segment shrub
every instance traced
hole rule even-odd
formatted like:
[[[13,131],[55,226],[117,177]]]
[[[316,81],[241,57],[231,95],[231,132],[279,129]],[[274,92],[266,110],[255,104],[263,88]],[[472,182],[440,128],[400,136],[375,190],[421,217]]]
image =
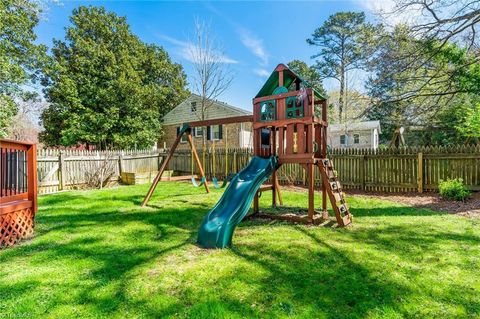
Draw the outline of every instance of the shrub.
[[[459,201],[463,201],[470,196],[470,191],[466,189],[462,178],[457,178],[455,179],[448,179],[444,181],[440,181],[439,186],[439,192],[441,197],[445,199],[455,200]]]

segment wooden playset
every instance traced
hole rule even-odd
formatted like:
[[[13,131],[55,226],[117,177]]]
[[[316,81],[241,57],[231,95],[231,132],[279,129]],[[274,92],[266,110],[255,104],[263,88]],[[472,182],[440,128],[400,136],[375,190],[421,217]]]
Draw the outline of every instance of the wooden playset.
[[[6,140],[0,140],[0,248],[2,248],[13,245],[22,239],[32,235],[34,227],[34,218],[37,211],[37,177],[36,148],[35,144]]]
[[[259,197],[262,192],[272,191],[272,207],[282,200],[278,180],[278,170],[283,163],[298,163],[305,169],[308,186],[308,212],[306,216],[291,215],[285,216],[272,215],[271,218],[289,219],[309,223],[317,223],[328,218],[327,205],[327,196],[330,201],[339,227],[352,223],[352,216],[345,201],[341,186],[331,160],[327,159],[327,108],[326,99],[318,92],[313,89],[309,84],[283,64],[279,64],[253,100],[253,116],[244,116],[185,123],[179,133],[169,153],[163,162],[159,172],[143,201],[142,206],[146,205],[169,162],[183,134],[186,134],[188,143],[192,149],[192,154],[199,168],[201,177],[206,178],[199,158],[192,142],[191,129],[195,127],[234,123],[253,122],[254,155],[263,158],[275,158],[276,166],[271,173],[271,184],[257,188],[253,197],[254,213],[259,213]],[[315,196],[314,173],[317,168],[321,172],[322,180],[322,212],[318,215],[315,210]],[[205,190],[209,192],[207,181],[204,181]]]

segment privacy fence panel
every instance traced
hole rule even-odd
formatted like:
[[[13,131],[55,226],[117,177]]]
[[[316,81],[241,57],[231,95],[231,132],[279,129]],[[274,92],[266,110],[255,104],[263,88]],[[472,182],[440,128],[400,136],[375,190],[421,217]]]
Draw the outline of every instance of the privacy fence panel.
[[[480,190],[480,146],[456,146],[452,147],[429,147],[373,150],[369,149],[333,149],[328,156],[333,160],[335,168],[345,189],[355,189],[369,191],[398,192],[413,191],[419,192],[437,190],[440,181],[450,178],[462,178],[467,186],[472,190]],[[122,172],[135,173],[157,172],[168,150],[137,150],[98,152],[46,150],[38,150],[38,176],[40,193],[49,193],[69,189],[85,187],[85,175],[107,162],[111,163],[113,172],[109,185],[117,184]],[[215,177],[222,179],[227,175],[238,172],[247,165],[253,155],[252,149],[209,149],[204,152],[198,151],[208,179]],[[177,150],[167,167],[177,175],[199,174],[199,170],[189,150]],[[279,171],[279,179],[282,184],[306,185],[305,170],[299,164],[284,164]],[[316,171],[315,182],[317,186],[321,185],[320,173]]]

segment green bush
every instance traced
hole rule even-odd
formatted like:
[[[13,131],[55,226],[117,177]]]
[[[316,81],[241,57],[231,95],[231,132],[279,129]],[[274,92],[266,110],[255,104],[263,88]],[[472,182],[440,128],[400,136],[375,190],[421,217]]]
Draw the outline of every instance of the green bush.
[[[470,191],[466,189],[462,178],[457,178],[455,179],[448,179],[444,181],[440,181],[439,188],[439,192],[441,197],[445,199],[455,200],[459,201],[463,201],[470,196]]]

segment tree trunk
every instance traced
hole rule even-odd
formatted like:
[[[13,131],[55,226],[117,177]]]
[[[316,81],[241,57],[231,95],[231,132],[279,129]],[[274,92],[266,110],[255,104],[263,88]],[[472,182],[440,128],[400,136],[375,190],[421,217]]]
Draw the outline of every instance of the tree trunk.
[[[345,71],[343,63],[343,61],[340,63],[342,63],[340,73],[340,82],[339,101],[339,123],[342,123],[342,117],[344,106],[344,101],[345,81]]]

